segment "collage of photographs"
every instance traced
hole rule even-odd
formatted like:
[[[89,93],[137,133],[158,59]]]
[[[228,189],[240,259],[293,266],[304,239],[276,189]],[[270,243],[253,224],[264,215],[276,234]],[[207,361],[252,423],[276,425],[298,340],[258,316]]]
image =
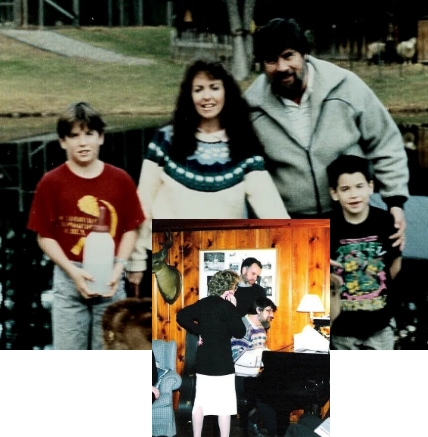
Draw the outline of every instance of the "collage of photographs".
[[[374,14],[372,4],[364,0],[348,11],[331,1],[288,2],[284,0],[108,0],[102,3],[77,0],[0,0],[0,45],[2,104],[0,115],[0,371],[0,419],[8,437],[27,435],[44,419],[38,432],[46,437],[81,433],[106,437],[129,434],[158,437],[330,437],[330,412],[333,407],[332,437],[420,435],[420,423],[393,418],[398,396],[409,396],[410,386],[425,390],[419,367],[428,348],[427,295],[424,274],[428,267],[428,6],[412,0],[386,0]],[[152,420],[148,420],[148,377],[152,374]],[[418,368],[402,377],[410,361]],[[423,404],[411,413],[424,417]]]

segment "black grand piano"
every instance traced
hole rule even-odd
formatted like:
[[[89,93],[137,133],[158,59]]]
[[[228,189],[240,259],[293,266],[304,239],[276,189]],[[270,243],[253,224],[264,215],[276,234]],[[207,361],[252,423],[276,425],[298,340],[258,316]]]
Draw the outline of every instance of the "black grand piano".
[[[302,409],[310,413],[319,415],[321,408],[330,398],[330,354],[272,351],[264,351],[262,358],[264,367],[260,375],[255,378],[249,377],[244,380],[244,396],[238,398],[238,412],[244,436],[248,436],[248,413],[255,404],[256,400],[267,404],[276,410],[278,428],[278,435],[283,436],[289,424],[290,414],[293,410]],[[177,414],[178,422],[191,422],[191,414],[195,393],[195,367],[197,343],[197,336],[187,333],[186,340],[185,362]]]
[[[302,409],[308,413],[321,415],[321,408],[328,402],[330,395],[330,355],[325,353],[304,353],[264,351],[262,357],[264,367],[259,377],[253,378],[245,378],[245,396],[248,402],[255,399],[270,406],[276,411],[278,430],[278,435],[283,436],[290,422],[290,414],[293,410]],[[245,415],[245,409],[240,413]],[[241,419],[246,421],[245,416]]]

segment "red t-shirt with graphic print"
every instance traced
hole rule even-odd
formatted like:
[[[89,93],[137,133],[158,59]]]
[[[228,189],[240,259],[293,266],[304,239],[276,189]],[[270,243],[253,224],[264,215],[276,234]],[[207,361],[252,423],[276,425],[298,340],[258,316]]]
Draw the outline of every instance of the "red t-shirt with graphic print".
[[[123,170],[108,164],[104,164],[104,169],[98,177],[88,179],[78,176],[69,169],[68,165],[64,163],[44,175],[37,185],[31,208],[27,227],[44,237],[56,240],[68,258],[72,261],[82,262],[84,240],[97,220],[100,205],[106,206],[107,211],[106,218],[110,233],[115,243],[116,251],[124,233],[136,228],[145,220],[135,183],[129,175]]]

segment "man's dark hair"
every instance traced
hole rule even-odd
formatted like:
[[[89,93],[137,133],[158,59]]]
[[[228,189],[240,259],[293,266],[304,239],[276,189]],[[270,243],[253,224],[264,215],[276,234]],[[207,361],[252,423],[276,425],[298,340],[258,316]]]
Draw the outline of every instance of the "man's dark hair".
[[[248,312],[248,314],[257,314],[257,308],[260,312],[262,311],[266,308],[270,306],[273,311],[276,311],[277,307],[269,298],[265,297],[258,297],[253,303]]]
[[[353,155],[341,155],[333,161],[327,168],[328,179],[329,183],[329,187],[335,190],[337,188],[338,180],[341,175],[346,174],[362,173],[368,182],[372,181],[373,179],[370,162],[365,158]]]
[[[307,39],[300,25],[293,19],[276,18],[269,21],[265,26],[260,29],[256,35],[255,42],[255,52],[257,59],[260,59],[264,61],[275,59],[286,49],[291,49],[298,52],[303,56],[309,52],[309,47]]]
[[[242,274],[242,270],[245,266],[247,268],[254,264],[258,265],[260,268],[261,269],[263,268],[261,262],[255,258],[251,257],[248,257],[250,258],[247,258],[242,262],[240,271],[241,271]]]
[[[77,124],[82,128],[86,127],[91,130],[97,131],[101,135],[104,131],[106,125],[101,116],[89,103],[85,102],[71,103],[59,117],[57,123],[57,131],[59,138],[63,139],[67,136],[69,136],[74,125]]]

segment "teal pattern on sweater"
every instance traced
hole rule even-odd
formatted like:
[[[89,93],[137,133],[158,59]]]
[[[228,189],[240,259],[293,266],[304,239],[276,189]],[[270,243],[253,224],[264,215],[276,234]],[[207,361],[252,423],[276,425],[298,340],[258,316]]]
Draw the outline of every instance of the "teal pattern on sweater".
[[[205,192],[215,192],[230,188],[244,181],[245,175],[253,171],[265,171],[264,160],[262,156],[254,156],[238,162],[233,162],[229,156],[229,147],[227,143],[220,141],[213,143],[204,142],[199,140],[197,142],[197,149],[193,155],[187,158],[184,165],[174,161],[169,156],[168,151],[171,146],[171,140],[172,126],[167,126],[159,130],[149,145],[146,159],[151,160],[161,167],[165,167],[163,172],[179,183],[190,189]]]

